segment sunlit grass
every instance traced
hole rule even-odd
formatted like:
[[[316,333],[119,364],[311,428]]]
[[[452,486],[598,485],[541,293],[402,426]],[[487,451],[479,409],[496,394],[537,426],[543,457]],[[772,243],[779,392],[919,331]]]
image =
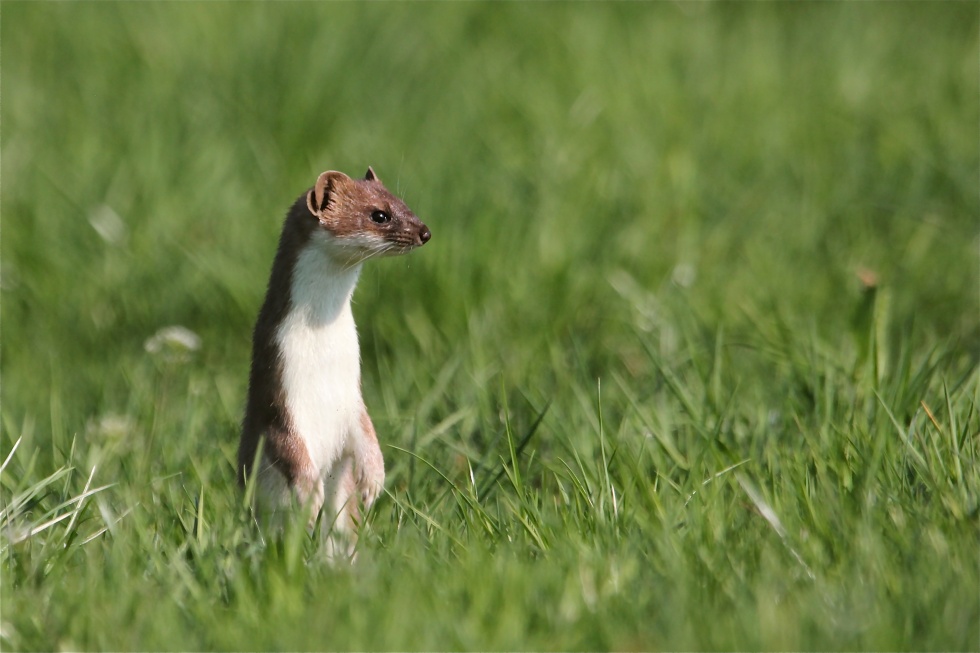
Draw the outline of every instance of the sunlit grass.
[[[220,650],[977,649],[980,467],[977,147],[979,135],[977,7],[952,3],[667,4],[51,3],[2,3],[2,414],[0,438],[0,643],[5,649]],[[427,221],[434,239],[412,256],[368,264],[355,297],[366,399],[382,441],[388,472],[386,492],[362,525],[357,564],[333,567],[299,521],[277,534],[257,528],[232,475],[253,327],[285,208],[326,168],[359,173],[369,165]]]

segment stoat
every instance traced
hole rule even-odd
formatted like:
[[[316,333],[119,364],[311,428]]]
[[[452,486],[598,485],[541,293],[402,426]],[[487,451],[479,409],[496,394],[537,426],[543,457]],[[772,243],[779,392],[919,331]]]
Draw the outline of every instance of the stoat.
[[[332,527],[330,545],[350,555],[353,545],[353,528],[359,517],[359,502],[367,509],[381,493],[385,477],[384,462],[375,431],[362,398],[358,339],[350,303],[363,262],[370,258],[406,253],[430,241],[430,231],[403,201],[388,191],[370,167],[364,179],[353,179],[338,171],[322,172],[314,186],[293,204],[284,223],[265,298],[253,332],[252,364],[239,451],[239,478],[243,485],[256,469],[259,510],[278,512],[297,502],[308,510],[311,527],[323,510],[325,531]],[[255,461],[261,443],[261,459]]]

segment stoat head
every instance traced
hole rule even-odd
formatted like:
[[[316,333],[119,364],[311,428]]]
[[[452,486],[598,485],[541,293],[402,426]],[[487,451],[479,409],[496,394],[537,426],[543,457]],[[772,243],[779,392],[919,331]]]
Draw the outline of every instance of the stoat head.
[[[371,257],[403,254],[426,243],[432,237],[428,227],[397,197],[387,190],[370,166],[363,179],[353,179],[339,171],[326,171],[319,175],[315,185],[307,194],[307,208],[318,221],[318,228],[323,234],[323,240],[332,254],[343,260],[359,262]]]

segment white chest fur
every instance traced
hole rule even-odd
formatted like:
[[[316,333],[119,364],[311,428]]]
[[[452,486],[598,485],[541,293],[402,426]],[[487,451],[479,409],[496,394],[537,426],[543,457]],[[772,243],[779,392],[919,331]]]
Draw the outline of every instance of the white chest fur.
[[[303,441],[314,466],[323,475],[338,461],[352,431],[358,423],[363,406],[360,391],[360,365],[358,340],[350,304],[361,266],[343,267],[333,261],[315,237],[312,242],[300,252],[293,272],[290,308],[276,335],[283,360],[283,388],[292,428]]]

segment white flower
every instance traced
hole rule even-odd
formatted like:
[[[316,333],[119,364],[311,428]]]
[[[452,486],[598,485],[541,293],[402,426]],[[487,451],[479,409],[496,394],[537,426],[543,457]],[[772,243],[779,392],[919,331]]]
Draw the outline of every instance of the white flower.
[[[134,422],[128,417],[115,414],[108,414],[96,419],[90,419],[87,425],[87,432],[91,435],[111,440],[119,439],[131,433],[134,428]]]
[[[201,340],[199,336],[183,326],[176,325],[162,328],[144,343],[144,348],[148,353],[162,356],[167,360],[178,360],[182,361],[188,359],[191,353],[201,348]]]

